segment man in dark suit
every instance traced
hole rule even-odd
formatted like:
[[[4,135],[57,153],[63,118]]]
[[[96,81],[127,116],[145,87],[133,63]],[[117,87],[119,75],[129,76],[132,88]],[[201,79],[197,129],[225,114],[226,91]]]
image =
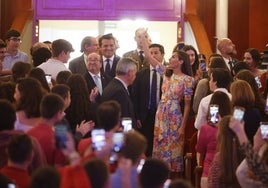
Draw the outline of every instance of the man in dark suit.
[[[81,50],[79,50],[83,53],[81,56],[74,59],[69,63],[69,68],[72,73],[77,73],[83,75],[87,72],[87,65],[86,61],[88,54],[92,53],[93,52],[98,52],[98,43],[95,37],[88,36],[84,38],[81,43]]]
[[[145,37],[149,40],[150,40],[150,38],[148,34],[146,29],[144,28],[139,28],[135,31],[135,35],[134,40],[135,40],[137,44],[137,48],[134,50],[127,52],[122,56],[124,57],[128,57],[132,58],[137,61],[139,66],[138,65],[138,70],[140,70],[144,68],[149,67],[149,64],[144,56],[144,53],[142,43],[142,34],[143,36],[145,32],[146,33]]]
[[[232,76],[233,76],[233,70],[232,72],[234,65],[239,61],[236,59],[234,59],[234,57],[237,53],[235,46],[232,41],[228,38],[221,38],[223,39],[219,39],[218,42],[217,47],[227,66]]]
[[[157,109],[157,105],[159,101],[161,96],[161,92],[162,78],[160,74],[156,72],[156,89],[153,89],[153,80],[154,82],[153,75],[155,70],[150,66],[139,71],[133,84],[132,91],[132,96],[137,123],[138,131],[142,133],[147,139],[148,146],[145,154],[148,157],[152,156],[153,142],[154,131],[155,115]],[[152,44],[149,46],[149,50],[152,56],[160,62],[164,63],[164,47],[159,44]],[[155,102],[152,101],[152,97],[156,97]],[[155,92],[154,94],[151,92]]]
[[[108,34],[100,37],[99,40],[100,54],[102,55],[101,62],[102,60],[102,65],[101,72],[113,78],[116,74],[116,66],[118,62],[120,59],[120,57],[115,54],[116,48],[115,38],[114,38],[112,34]]]
[[[107,75],[103,75],[100,70],[102,66],[100,56],[99,54],[92,52],[94,53],[90,53],[87,58],[87,70],[88,70],[84,75],[89,91],[90,92],[94,89],[98,89],[98,92],[96,97],[95,100],[98,104],[100,102],[100,98],[102,94],[103,89],[104,89],[112,78]]]
[[[121,113],[122,111],[121,117],[130,117],[132,120],[132,125],[135,130],[137,128],[133,105],[130,97],[129,92],[127,87],[132,84],[136,76],[137,68],[136,61],[130,58],[122,58],[118,63],[116,69],[116,77],[112,79],[106,87],[105,87],[101,97],[102,102],[110,100],[116,100],[121,106]]]

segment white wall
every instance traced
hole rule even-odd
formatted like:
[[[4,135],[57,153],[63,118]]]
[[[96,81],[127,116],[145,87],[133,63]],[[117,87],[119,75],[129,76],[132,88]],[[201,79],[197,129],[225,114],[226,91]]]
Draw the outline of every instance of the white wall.
[[[140,27],[144,27],[148,28],[148,32],[152,38],[152,42],[162,44],[165,48],[166,55],[165,56],[167,61],[171,55],[173,47],[177,44],[177,22],[169,22],[143,21],[140,20],[136,21],[125,20],[123,21],[81,21],[59,20],[55,21],[49,20],[39,20],[39,26],[40,29],[39,34],[39,40],[40,42],[48,40],[52,41],[56,39],[62,38],[67,40],[72,43],[75,50],[75,52],[71,54],[71,59],[81,55],[80,50],[80,44],[82,39],[86,36],[97,36],[100,34],[114,33],[113,34],[119,42],[120,47],[117,51],[118,56],[122,56],[123,53],[136,48],[136,44],[134,38],[135,30]]]

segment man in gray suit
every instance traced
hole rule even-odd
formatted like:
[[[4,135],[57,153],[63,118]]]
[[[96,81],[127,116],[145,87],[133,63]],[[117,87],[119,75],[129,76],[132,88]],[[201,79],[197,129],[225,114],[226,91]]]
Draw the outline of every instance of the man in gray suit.
[[[82,40],[81,45],[81,50],[79,50],[83,53],[81,56],[74,59],[69,63],[69,68],[72,73],[77,73],[83,75],[86,73],[87,73],[87,64],[86,60],[88,55],[91,53],[95,52],[98,53],[98,43],[96,38],[95,37],[87,36]]]

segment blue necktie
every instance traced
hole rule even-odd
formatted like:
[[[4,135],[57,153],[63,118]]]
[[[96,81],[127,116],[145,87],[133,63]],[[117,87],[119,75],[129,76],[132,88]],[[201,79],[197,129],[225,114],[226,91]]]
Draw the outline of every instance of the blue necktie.
[[[102,94],[102,88],[98,75],[94,75],[94,81],[99,91],[100,95]]]

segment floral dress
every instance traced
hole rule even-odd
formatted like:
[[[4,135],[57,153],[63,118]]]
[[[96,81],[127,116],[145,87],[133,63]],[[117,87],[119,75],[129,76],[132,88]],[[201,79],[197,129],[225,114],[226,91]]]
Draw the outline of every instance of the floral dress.
[[[193,86],[194,80],[192,77],[185,75],[179,76],[174,74],[170,77],[164,77],[162,88],[162,94],[160,102],[159,102],[155,120],[154,134],[153,157],[161,159],[168,163],[172,171],[179,172],[183,171],[183,140],[178,138],[178,131],[182,121],[182,114],[181,110],[180,103],[182,99],[186,100],[190,100],[193,92]]]

